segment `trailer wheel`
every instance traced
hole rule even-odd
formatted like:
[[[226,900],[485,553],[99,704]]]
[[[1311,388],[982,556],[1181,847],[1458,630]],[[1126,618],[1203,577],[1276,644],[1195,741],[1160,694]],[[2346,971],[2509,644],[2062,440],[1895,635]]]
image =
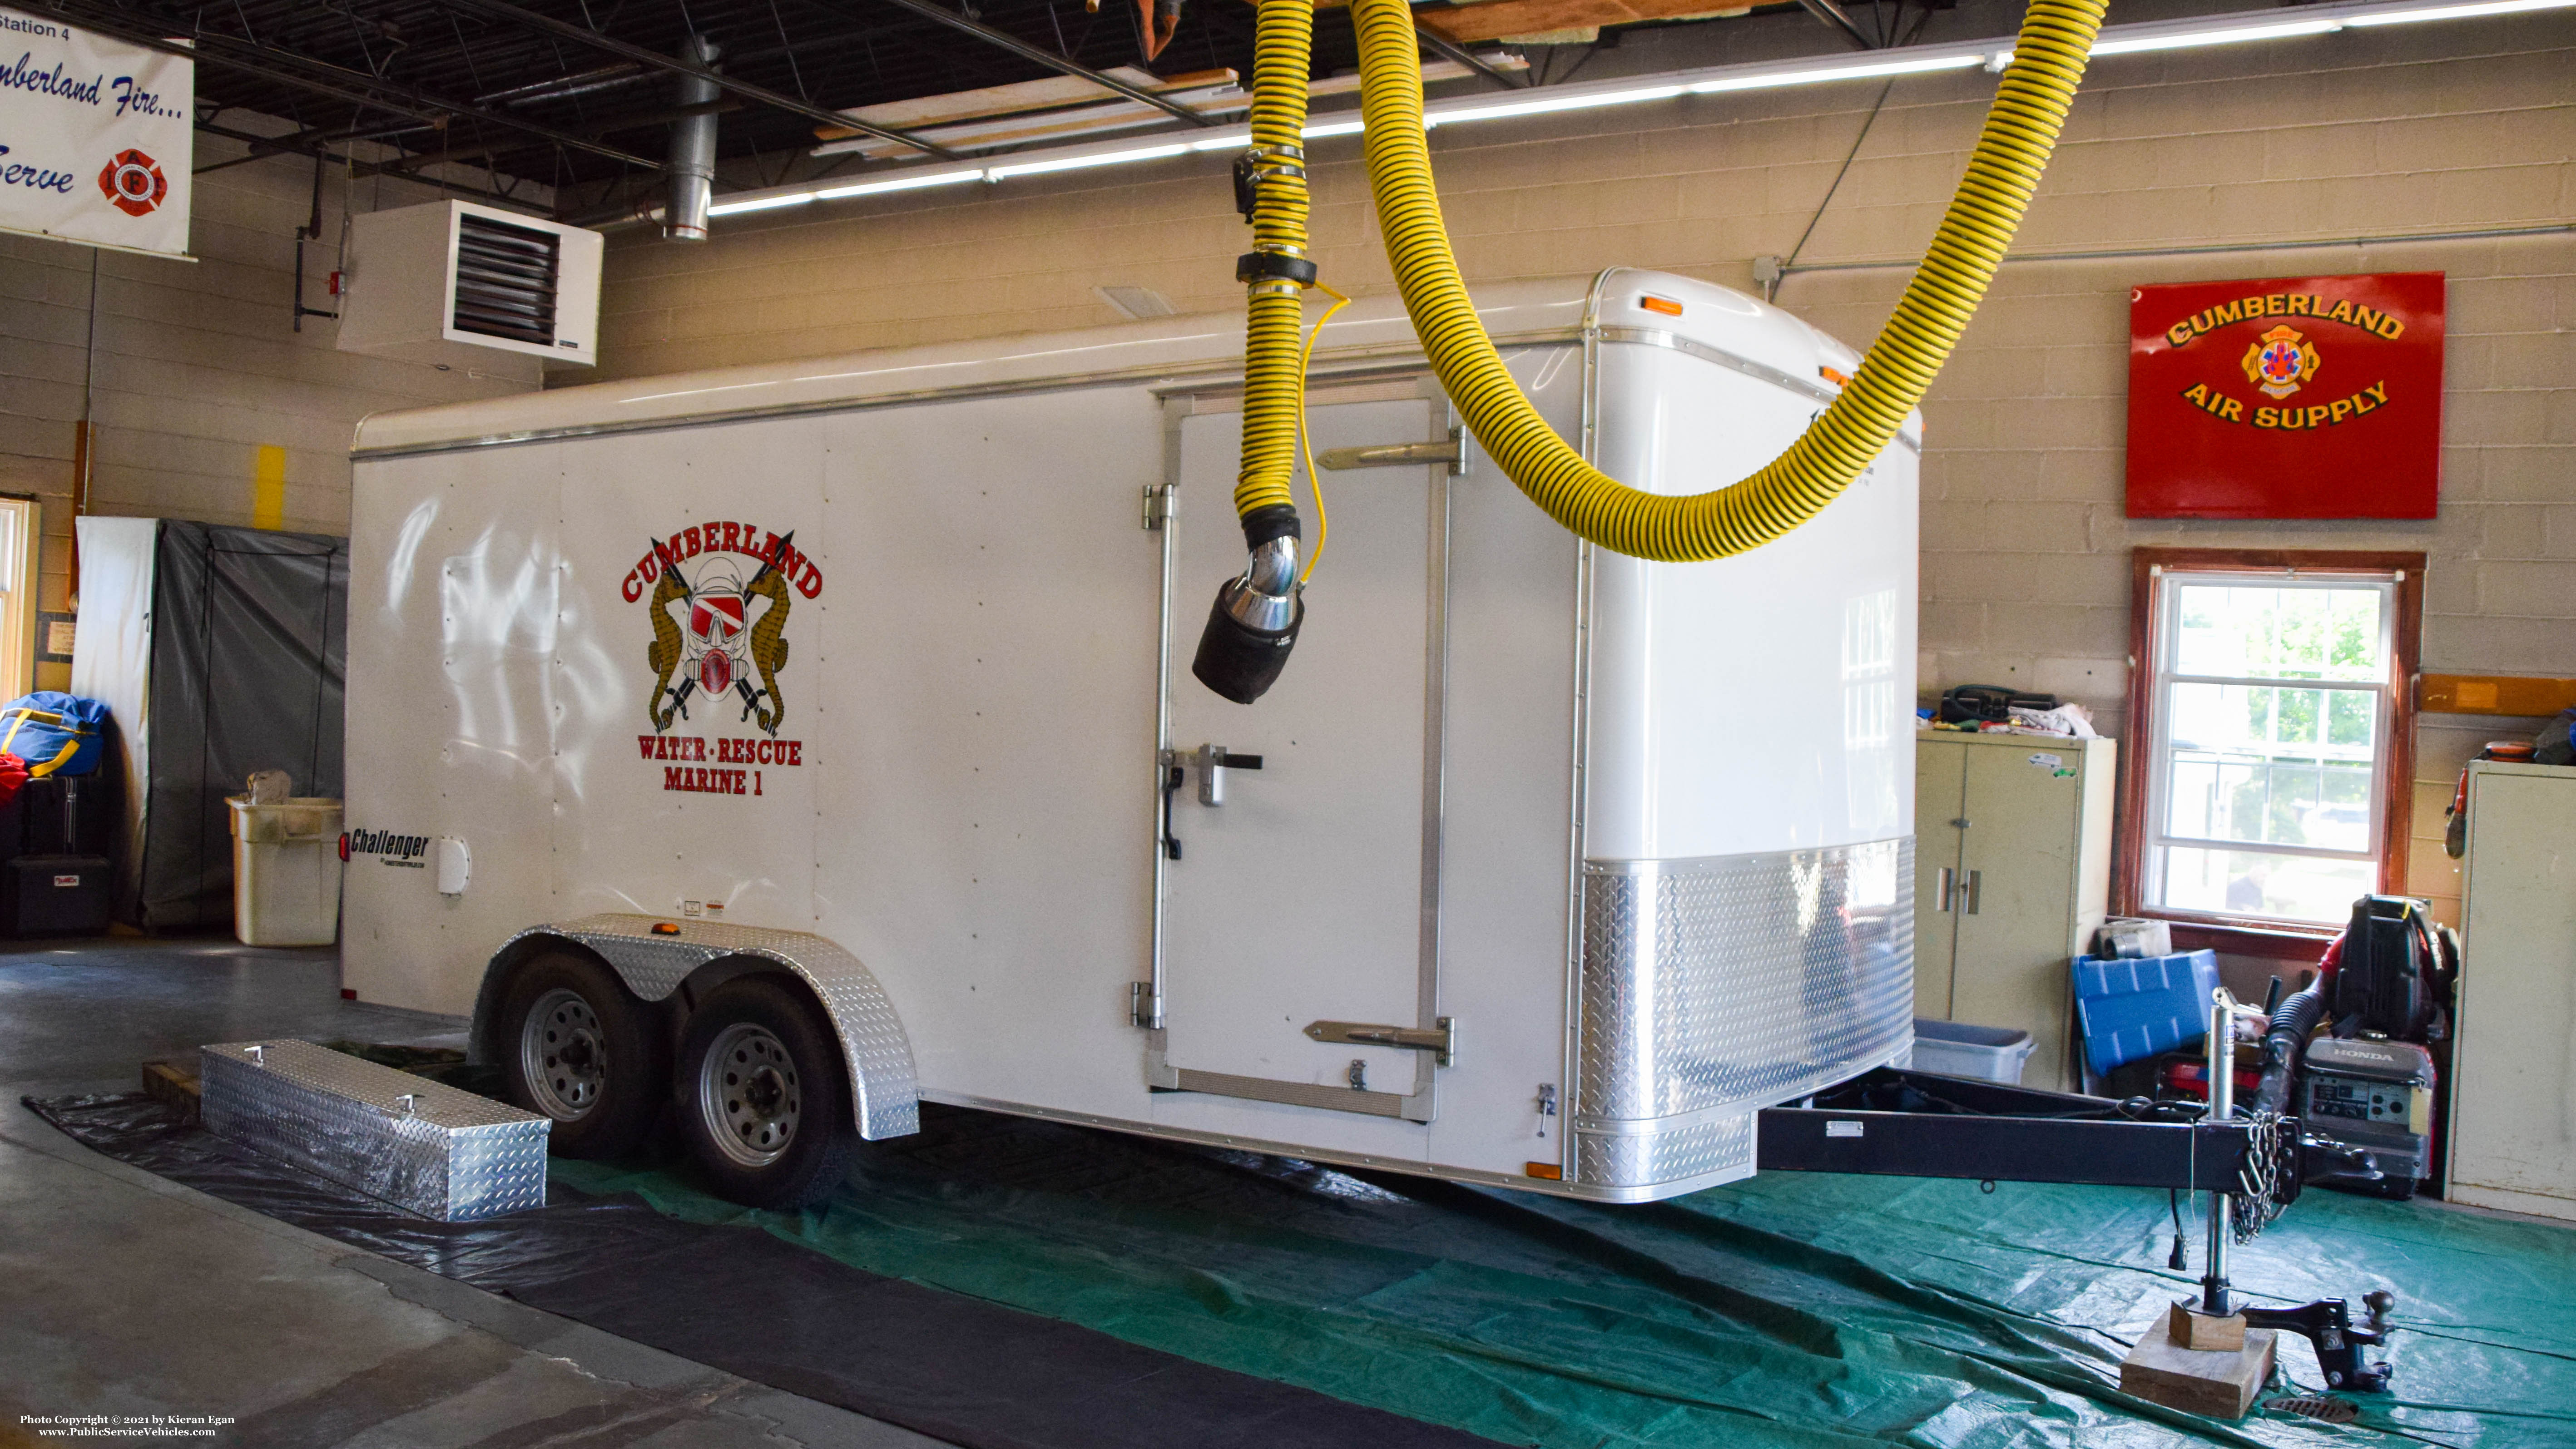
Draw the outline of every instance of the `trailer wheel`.
[[[519,1106],[551,1117],[550,1148],[559,1155],[590,1158],[616,1157],[635,1149],[651,1127],[665,1094],[669,1068],[666,1031],[609,971],[586,956],[551,951],[528,960],[515,971],[504,994],[499,1039],[510,1099]]]
[[[775,979],[753,976],[730,981],[706,996],[690,1019],[674,1081],[680,1123],[695,1158],[727,1198],[753,1207],[795,1209],[826,1197],[842,1179],[857,1135],[839,1044],[805,1001]]]

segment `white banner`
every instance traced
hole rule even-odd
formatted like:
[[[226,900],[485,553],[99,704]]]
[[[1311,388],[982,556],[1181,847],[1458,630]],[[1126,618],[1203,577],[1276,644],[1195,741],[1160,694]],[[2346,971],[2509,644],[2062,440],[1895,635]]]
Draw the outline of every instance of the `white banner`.
[[[142,251],[184,255],[188,248],[192,157],[193,61],[102,37],[58,21],[0,8],[0,228]]]

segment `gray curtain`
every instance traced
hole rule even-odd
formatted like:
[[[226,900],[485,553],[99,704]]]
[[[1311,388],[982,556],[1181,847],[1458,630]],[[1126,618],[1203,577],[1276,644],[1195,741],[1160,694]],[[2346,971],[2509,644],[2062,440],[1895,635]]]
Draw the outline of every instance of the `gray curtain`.
[[[232,921],[232,849],[225,801],[254,770],[285,769],[299,797],[343,794],[343,727],[348,575],[347,539],[164,520],[158,539],[151,628],[149,799],[144,818],[137,925],[152,932],[224,925]]]

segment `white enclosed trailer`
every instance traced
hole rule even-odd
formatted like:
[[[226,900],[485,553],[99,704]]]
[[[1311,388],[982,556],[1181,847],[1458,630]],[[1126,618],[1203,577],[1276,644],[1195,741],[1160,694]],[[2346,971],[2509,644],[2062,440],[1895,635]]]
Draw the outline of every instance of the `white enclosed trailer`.
[[[1589,547],[1546,518],[1459,430],[1399,306],[1386,297],[1325,330],[1309,401],[1329,523],[1296,656],[1268,696],[1242,707],[1199,686],[1186,667],[1211,585],[1244,566],[1230,495],[1238,455],[1242,319],[1216,315],[618,382],[370,418],[358,433],[349,658],[346,983],[371,1002],[476,1015],[475,1042],[573,1150],[616,1151],[667,1101],[718,1180],[747,1201],[795,1202],[830,1184],[850,1138],[901,1135],[921,1098],[1169,1137],[1603,1199],[1658,1199],[1752,1172],[1755,1112],[1909,1055],[1913,996],[1912,728],[1919,419],[1848,492],[1779,542],[1715,563],[1651,564]],[[1593,281],[1489,287],[1482,314],[1535,405],[1608,473],[1649,491],[1688,494],[1742,476],[1789,445],[1858,362],[1851,350],[1754,298],[1669,275],[1614,269]]]

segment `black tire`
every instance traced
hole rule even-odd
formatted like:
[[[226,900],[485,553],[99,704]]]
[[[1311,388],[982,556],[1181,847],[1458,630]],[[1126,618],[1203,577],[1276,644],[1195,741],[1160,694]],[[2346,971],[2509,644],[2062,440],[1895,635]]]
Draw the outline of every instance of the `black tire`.
[[[631,1153],[646,1136],[668,1096],[670,1067],[667,1029],[654,1009],[637,1000],[609,969],[590,957],[567,952],[546,952],[523,962],[513,973],[504,992],[494,1040],[512,1103],[553,1118],[549,1147],[554,1154],[583,1158],[613,1158]]]
[[[689,1020],[673,1081],[676,1121],[693,1157],[724,1197],[747,1206],[791,1210],[818,1202],[841,1184],[858,1136],[841,1046],[806,998],[774,976],[750,976],[729,981],[705,997]]]

